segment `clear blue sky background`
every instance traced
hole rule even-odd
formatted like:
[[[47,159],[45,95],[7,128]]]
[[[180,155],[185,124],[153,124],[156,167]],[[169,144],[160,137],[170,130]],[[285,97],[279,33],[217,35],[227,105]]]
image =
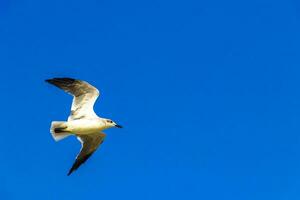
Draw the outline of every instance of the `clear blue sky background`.
[[[300,13],[300,4],[296,1],[257,0],[245,1],[232,0],[178,1],[165,0],[143,1],[95,1],[76,1],[0,0],[0,73],[1,109],[0,122],[1,126],[0,153],[0,199],[6,200],[25,199],[35,200],[46,199],[103,199],[158,200],[162,199],[249,200],[283,199],[300,200]],[[86,164],[69,177],[65,176],[81,146],[75,138],[69,138],[58,143],[54,142],[49,132],[51,120],[65,120],[69,112],[71,97],[44,82],[49,77],[72,77],[86,80],[98,87],[103,94],[94,108],[100,116],[111,118],[126,128],[106,130],[108,136],[100,150],[96,152]]]

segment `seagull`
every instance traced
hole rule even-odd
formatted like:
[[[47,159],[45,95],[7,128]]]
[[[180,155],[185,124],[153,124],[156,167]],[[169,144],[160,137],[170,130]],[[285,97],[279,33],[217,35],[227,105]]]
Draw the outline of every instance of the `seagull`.
[[[97,149],[103,142],[106,136],[102,131],[106,129],[114,127],[123,128],[110,119],[102,118],[98,117],[93,108],[95,102],[100,94],[97,88],[84,81],[71,78],[55,78],[44,80],[47,82],[63,90],[69,94],[73,96],[73,100],[71,108],[71,112],[69,116],[67,121],[52,121],[50,131],[55,141],[59,141],[71,135],[75,135],[81,143],[82,147],[67,175],[69,176],[72,172],[78,169]]]

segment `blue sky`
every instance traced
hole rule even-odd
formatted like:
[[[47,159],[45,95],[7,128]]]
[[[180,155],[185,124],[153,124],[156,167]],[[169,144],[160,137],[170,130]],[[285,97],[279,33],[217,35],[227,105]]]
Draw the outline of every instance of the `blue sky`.
[[[0,51],[1,131],[0,198],[5,200],[26,199],[132,199],[160,200],[158,199],[254,200],[276,199],[292,200],[300,198],[300,67],[300,4],[296,1],[273,1],[269,0],[245,1],[230,0],[226,1],[172,1],[168,0],[156,1],[74,1],[0,0]],[[65,176],[81,146],[75,138],[69,138],[58,143],[51,138],[49,127],[52,120],[66,120],[72,98],[56,88],[46,84],[44,80],[53,77],[70,77],[84,79],[98,87],[102,94],[94,108],[100,116],[110,118],[123,125],[124,129],[107,130],[107,137],[101,148],[71,176]]]

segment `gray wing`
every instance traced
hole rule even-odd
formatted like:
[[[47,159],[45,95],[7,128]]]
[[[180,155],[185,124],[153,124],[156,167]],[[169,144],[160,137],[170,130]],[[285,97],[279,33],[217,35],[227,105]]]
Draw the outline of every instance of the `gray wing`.
[[[97,117],[93,109],[94,104],[97,99],[99,95],[99,91],[94,87],[88,83],[84,81],[74,79],[70,78],[52,78],[54,79],[49,79],[45,81],[56,86],[62,89],[73,96],[73,100],[71,109],[71,113],[67,121],[74,120],[86,117],[89,118]]]
[[[74,171],[80,167],[80,165],[84,163],[97,149],[104,140],[104,139],[106,135],[103,133],[96,133],[94,134],[81,136],[76,138],[81,142],[82,146],[82,147],[79,154],[78,154],[74,163],[68,173],[68,176]]]

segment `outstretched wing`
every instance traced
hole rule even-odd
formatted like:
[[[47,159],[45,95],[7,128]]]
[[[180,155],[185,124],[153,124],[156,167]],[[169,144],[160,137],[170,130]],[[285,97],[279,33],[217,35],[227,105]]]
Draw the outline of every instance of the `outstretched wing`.
[[[79,166],[85,162],[96,150],[104,140],[104,139],[106,135],[103,133],[97,133],[89,135],[84,135],[76,138],[81,142],[82,146],[82,147],[79,154],[78,154],[74,163],[68,173],[68,176],[74,171],[79,168]]]
[[[49,79],[45,81],[56,86],[62,89],[66,92],[70,94],[74,97],[73,100],[71,109],[71,113],[68,119],[69,121],[87,117],[88,118],[97,116],[94,111],[93,108],[95,102],[99,95],[99,91],[94,87],[88,83],[84,81],[74,79],[70,78],[52,78],[54,79]]]

